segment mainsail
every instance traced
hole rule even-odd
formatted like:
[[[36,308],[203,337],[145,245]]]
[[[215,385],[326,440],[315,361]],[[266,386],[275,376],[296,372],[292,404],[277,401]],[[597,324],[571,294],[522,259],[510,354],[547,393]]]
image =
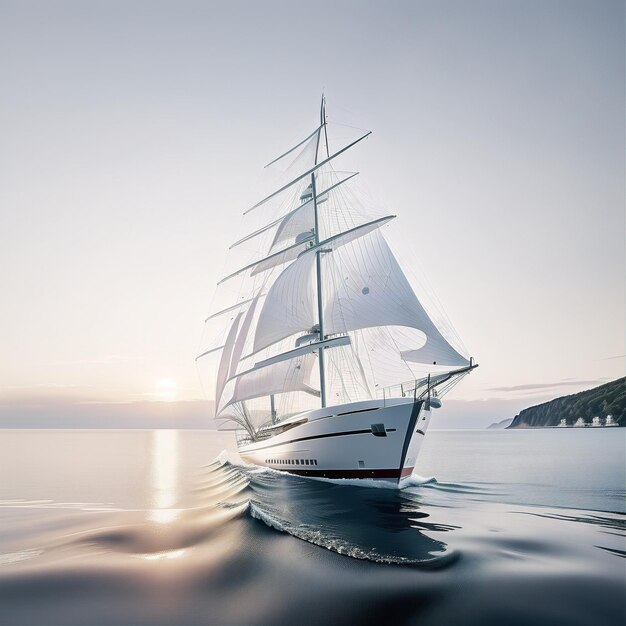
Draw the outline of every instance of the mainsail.
[[[328,148],[325,104],[323,99],[319,127],[302,141],[269,164],[288,162],[289,180],[244,213],[244,220],[257,221],[243,231],[249,233],[231,245],[231,250],[245,259],[219,282],[220,297],[216,298],[216,311],[206,319],[209,341],[204,345],[198,360],[214,359],[216,416],[254,432],[262,422],[267,422],[270,408],[277,403],[281,417],[320,405],[371,398],[384,387],[431,374],[438,375],[470,364],[461,346],[438,326],[402,269],[382,231],[393,217],[364,202],[355,189],[355,173],[335,170],[336,158],[371,134],[365,132],[333,152]]]

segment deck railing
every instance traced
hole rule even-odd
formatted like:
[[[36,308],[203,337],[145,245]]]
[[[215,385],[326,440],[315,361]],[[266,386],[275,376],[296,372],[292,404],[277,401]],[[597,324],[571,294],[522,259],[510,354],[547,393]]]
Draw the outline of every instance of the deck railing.
[[[376,398],[386,400],[387,398],[408,397],[415,397],[427,389],[428,383],[428,379],[421,379],[417,380],[412,380],[397,384],[381,388],[377,388],[375,394]]]

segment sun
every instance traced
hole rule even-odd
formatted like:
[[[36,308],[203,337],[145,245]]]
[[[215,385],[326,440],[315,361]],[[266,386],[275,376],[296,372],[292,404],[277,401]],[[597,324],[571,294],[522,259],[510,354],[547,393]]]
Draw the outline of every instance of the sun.
[[[172,400],[176,398],[179,390],[178,385],[174,379],[166,378],[162,379],[156,383],[154,396],[159,399],[164,400]]]

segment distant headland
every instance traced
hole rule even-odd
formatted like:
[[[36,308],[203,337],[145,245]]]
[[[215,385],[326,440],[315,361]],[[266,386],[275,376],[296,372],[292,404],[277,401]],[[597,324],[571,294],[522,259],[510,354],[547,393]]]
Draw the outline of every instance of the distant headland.
[[[489,426],[486,428],[491,429],[504,429],[510,426],[513,420],[513,418],[506,418],[498,422],[493,423]]]
[[[576,426],[626,426],[626,377],[624,377],[589,390],[566,396],[522,410],[507,428],[571,427]]]

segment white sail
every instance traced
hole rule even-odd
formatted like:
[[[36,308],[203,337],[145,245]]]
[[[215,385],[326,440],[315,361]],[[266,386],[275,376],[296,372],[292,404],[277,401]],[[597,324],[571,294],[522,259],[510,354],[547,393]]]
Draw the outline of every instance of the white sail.
[[[377,326],[361,328],[350,333],[355,355],[360,363],[369,388],[375,396],[381,388],[416,378],[411,366],[401,357],[397,342],[410,342],[414,345],[420,345],[424,340],[419,338],[420,332],[406,327],[390,326]]]
[[[331,335],[379,326],[398,326],[416,329],[424,335],[427,342],[421,341],[403,352],[401,359],[426,363],[435,361],[440,365],[465,365],[469,362],[451,346],[436,327],[419,301],[383,236],[378,232],[371,232],[360,238],[337,248],[324,258],[325,282],[324,324],[326,334]],[[315,257],[307,251],[298,260],[281,273],[268,292],[257,323],[253,348],[255,352],[294,334],[311,329],[317,322],[317,311],[313,292]]]
[[[407,361],[417,363],[425,363],[442,366],[464,366],[469,365],[469,360],[456,351],[450,344],[440,333],[437,338],[436,334],[431,332],[428,336],[425,345],[420,348],[409,350],[405,350],[401,352],[402,358]]]
[[[290,239],[295,239],[301,233],[314,228],[314,204],[311,194],[306,195],[306,190],[311,189],[309,185],[300,196],[301,204],[284,214],[238,240],[229,247],[231,249],[259,237],[270,230],[275,229],[270,249],[275,248],[277,244]],[[326,202],[332,192],[346,182],[356,176],[359,172],[337,172],[330,170],[326,172],[320,172],[316,174],[318,181],[324,188],[318,192],[317,201],[318,205]]]
[[[220,359],[217,374],[216,381],[215,398],[217,404],[222,395],[226,382],[228,378],[232,354],[236,339],[238,327],[243,314],[241,311],[233,322],[228,333]]]
[[[374,232],[334,252],[329,270],[334,272],[334,283],[337,287],[327,300],[324,310],[325,325],[328,333],[339,333],[380,326],[396,326],[412,328],[425,335],[426,343],[401,353],[403,360],[456,366],[468,365],[469,361],[452,347],[434,324],[417,297],[384,238],[379,232]]]
[[[301,205],[282,219],[276,230],[271,246],[272,249],[285,241],[294,240],[305,237],[311,240],[314,236],[314,225],[315,221],[314,214],[314,204],[312,200],[308,200]]]
[[[271,245],[272,249],[282,242],[296,239],[305,233],[314,232],[315,218],[315,204],[312,196],[311,185],[309,185],[301,197],[304,201],[299,207],[288,214],[280,221]],[[316,200],[318,207],[326,202],[333,203],[337,189],[344,183],[353,178],[358,173],[351,173],[342,177],[332,170],[328,172],[317,174],[317,184],[320,184],[319,179],[321,178],[330,182],[336,180],[335,184],[330,184],[324,189],[318,189]]]
[[[299,158],[303,152],[306,152],[307,148],[314,145],[316,150],[319,139],[319,133],[323,126],[319,126],[309,135],[303,140],[273,160],[265,166],[266,168],[275,165],[280,162],[285,160],[290,154],[294,160],[294,154],[298,148],[305,146],[295,158]],[[287,169],[293,166],[293,159],[287,166],[282,165]]]
[[[300,254],[297,261],[281,273],[270,289],[267,296],[257,324],[254,345],[254,353],[276,342],[297,332],[309,329],[316,324],[316,307],[314,298],[313,279],[315,260],[314,252],[319,249],[327,252],[334,251],[332,255],[327,257],[330,265],[335,263],[334,255],[342,246],[346,246],[360,237],[364,237],[390,220],[395,216],[386,216],[359,226],[324,240],[316,246],[309,247]],[[332,329],[332,325],[326,330],[327,334],[335,334],[352,330],[348,328],[337,331]],[[331,289],[328,297],[332,299],[335,295]]]
[[[258,295],[253,301],[247,312],[242,324],[232,351],[229,373],[229,377],[234,376],[237,370],[249,332],[258,299]]]
[[[351,340],[348,336],[340,336],[320,341],[310,342],[286,352],[275,355],[256,363],[253,369],[257,369],[269,366],[282,361],[292,359],[303,354],[314,352],[320,349],[325,349],[349,345]]]
[[[293,244],[264,258],[247,265],[220,280],[219,285],[239,275],[249,272],[249,276],[254,276],[294,260],[304,253],[309,253],[321,248],[327,251],[337,248],[382,226],[396,216],[387,216],[355,227],[347,231],[332,236],[314,246],[308,245],[315,237],[314,231],[307,232]]]
[[[304,392],[318,397],[320,392],[311,385],[311,378],[313,367],[316,363],[316,356],[310,352],[305,354],[301,354],[292,359],[277,362],[265,367],[251,369],[235,377],[228,382],[224,397],[229,399],[223,401],[218,408],[217,415],[222,414],[230,405],[254,399],[291,392]],[[228,393],[229,387],[232,391]]]
[[[249,303],[256,299],[255,297],[242,300],[232,305],[218,311],[210,315],[205,319],[205,323],[213,319],[222,315],[233,311],[244,305]]]
[[[310,383],[310,369],[305,369],[306,375],[301,371],[304,363],[308,363],[318,350],[322,349],[326,350],[349,345],[352,340],[347,335],[301,346],[258,362],[252,367],[229,378],[228,384],[232,383],[232,394],[229,400],[223,404],[220,411],[233,403],[260,397],[281,393],[300,391],[319,396],[319,391],[313,388]],[[229,395],[226,391],[225,396]]]
[[[314,246],[308,247],[305,251],[306,255],[318,251],[327,252],[333,251],[380,228],[396,217],[395,215],[388,215],[353,227],[345,231],[336,234],[325,239]]]
[[[245,215],[264,204],[273,198],[284,192],[295,184],[305,179],[309,178],[311,174],[315,172],[358,143],[369,136],[372,132],[368,132],[349,144],[315,165],[266,197],[244,212]]]
[[[278,252],[271,254],[264,258],[256,261],[245,266],[221,279],[218,283],[219,285],[235,277],[249,272],[248,276],[253,276],[296,259],[298,255],[306,249],[307,240],[312,239],[312,236],[303,242],[298,242]]]
[[[287,337],[312,328],[316,322],[315,277],[315,255],[305,255],[284,270],[277,279],[269,290],[268,295],[261,310],[255,331],[253,347],[253,354]]]

